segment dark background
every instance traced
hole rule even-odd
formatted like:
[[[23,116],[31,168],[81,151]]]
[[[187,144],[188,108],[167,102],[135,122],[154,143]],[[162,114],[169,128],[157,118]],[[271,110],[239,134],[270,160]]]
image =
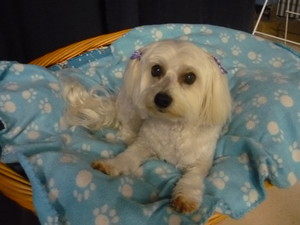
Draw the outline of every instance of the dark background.
[[[255,0],[228,0],[224,1],[216,0],[86,0],[82,1],[66,0],[1,0],[0,15],[0,60],[16,60],[23,63],[27,63],[32,60],[38,57],[56,49],[81,40],[95,36],[141,25],[171,23],[199,23],[219,25],[250,32],[252,29],[252,25]]]
[[[248,32],[252,32],[253,24],[255,0],[228,0],[224,1],[218,0],[86,0],[82,1],[66,0],[1,0],[0,9],[0,60],[14,60],[23,63],[27,63],[34,59],[47,53],[75,42],[103,34],[143,25],[155,24],[174,23],[211,24],[232,28]],[[38,219],[30,212],[23,209],[0,193],[0,225],[35,225],[39,224]]]

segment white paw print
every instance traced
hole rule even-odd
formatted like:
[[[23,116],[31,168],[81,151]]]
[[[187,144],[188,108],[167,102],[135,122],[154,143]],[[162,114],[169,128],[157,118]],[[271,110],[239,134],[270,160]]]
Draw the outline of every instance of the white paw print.
[[[106,159],[111,158],[114,154],[112,150],[102,150],[100,154],[101,158],[105,158]]]
[[[132,179],[128,177],[123,177],[125,178],[122,178],[120,182],[121,182],[121,183],[118,189],[121,194],[125,197],[129,198],[133,196],[133,190],[132,185],[133,187],[133,181]]]
[[[18,90],[19,86],[16,82],[10,82],[5,85],[5,89],[9,90],[16,91]]]
[[[108,86],[109,84],[109,82],[107,76],[101,75],[101,81],[100,81],[103,86]]]
[[[203,26],[200,30],[202,33],[207,34],[213,34],[213,31],[205,26]]]
[[[237,93],[241,93],[246,92],[248,91],[250,87],[248,83],[246,82],[241,82],[238,87]]]
[[[232,54],[235,56],[237,56],[241,54],[242,52],[240,48],[240,47],[235,45],[235,47],[234,45],[231,49]]]
[[[248,58],[253,62],[251,63],[258,64],[262,62],[262,55],[254,52],[252,51],[250,52],[249,52],[247,56],[248,56]]]
[[[253,130],[259,122],[258,117],[257,119],[257,115],[250,114],[247,118],[246,127],[248,130]]]
[[[273,73],[274,77],[274,82],[278,84],[284,84],[289,82],[289,77],[277,72],[275,72]]]
[[[91,148],[92,147],[88,144],[83,143],[81,147],[81,150],[84,152],[90,152]]]
[[[117,68],[113,70],[112,69],[112,73],[113,73],[115,77],[120,79],[123,78],[124,70],[121,68]]]
[[[59,195],[59,191],[55,186],[55,182],[54,178],[51,178],[48,182],[48,186],[49,190],[48,197],[52,203],[56,201]]]
[[[167,29],[172,30],[174,30],[175,26],[176,28],[175,24],[168,24],[166,25]]]
[[[43,166],[43,160],[41,156],[39,155],[33,155],[35,156],[31,156],[29,160],[33,165],[39,166]]]
[[[119,218],[115,209],[110,209],[108,205],[104,205],[100,208],[98,208],[94,209],[93,213],[95,217],[95,225],[111,225],[118,224],[119,220]]]
[[[260,163],[259,168],[258,167],[260,175],[266,178],[267,176],[268,178],[269,172],[268,167],[266,163]]]
[[[22,130],[22,128],[18,126],[12,129],[12,130],[7,133],[9,134],[7,134],[9,138],[13,138],[20,134]]]
[[[267,101],[268,101],[266,97],[261,95],[257,95],[253,98],[252,103],[252,105],[258,108],[267,103]]]
[[[235,36],[237,41],[241,42],[245,40],[246,39],[246,35],[243,33],[238,32]]]
[[[32,75],[31,76],[31,80],[34,82],[44,79],[44,77],[38,74],[34,74]]]
[[[237,101],[239,102],[235,102],[234,105],[234,111],[236,114],[240,114],[244,111],[243,102],[241,101]]]
[[[214,186],[220,190],[223,190],[225,188],[226,184],[229,180],[229,177],[223,172],[225,171],[221,171],[219,172],[213,173],[211,177],[209,177],[209,179],[214,185]]]
[[[65,153],[65,154],[62,155],[59,160],[61,163],[77,163],[78,161],[78,157],[77,157],[74,155]]]
[[[260,71],[257,71],[254,77],[255,80],[257,81],[264,82],[268,80],[268,77],[263,75]]]
[[[27,90],[26,90],[22,92],[22,96],[26,101],[30,103],[34,100],[36,99],[37,92],[33,89],[32,88]]]
[[[28,126],[27,127],[24,131],[24,132],[27,136],[27,138],[31,140],[35,140],[39,138],[40,137],[39,126],[35,123],[34,122],[32,123]]]
[[[170,208],[168,208],[167,211],[168,215],[163,218],[164,222],[168,225],[178,225],[182,224],[182,221],[181,216],[177,215],[179,214],[174,214],[173,210]]]
[[[152,36],[156,42],[157,41],[158,41],[162,39],[163,37],[163,33],[159,30],[155,28],[151,30]]]
[[[157,205],[154,205],[146,207],[143,209],[143,214],[148,217],[151,217],[156,210],[157,210],[159,206]]]
[[[275,57],[277,58],[272,58],[269,62],[273,67],[278,68],[282,67],[284,62],[286,61],[284,59],[280,57]]]
[[[155,170],[155,173],[163,178],[167,178],[170,173],[173,172],[167,167],[169,166],[164,165],[159,167],[158,166]]]
[[[294,142],[290,147],[289,145],[289,149],[292,155],[292,157],[293,161],[298,162],[300,162],[300,144],[296,142]]]
[[[13,64],[9,70],[14,73],[14,74],[19,75],[24,71],[24,65],[20,64],[14,64],[14,66]]]
[[[267,128],[268,131],[271,136],[273,141],[275,142],[282,143],[284,139],[284,132],[282,131],[277,123],[273,121],[272,121],[268,123]]]
[[[191,33],[192,31],[193,26],[191,25],[185,24],[183,25],[182,25],[181,29],[185,35],[187,35]]]
[[[226,33],[221,33],[219,36],[222,42],[224,43],[228,43],[228,42],[230,38],[230,36]]]
[[[11,101],[11,99],[10,95],[1,95],[0,98],[0,109],[5,112],[12,113],[14,113],[15,112],[17,108],[14,102]]]
[[[274,99],[280,102],[284,107],[289,108],[294,106],[294,101],[288,94],[288,92],[280,89],[274,93]]]
[[[241,188],[242,191],[244,192],[243,199],[248,207],[249,207],[255,203],[258,199],[258,194],[256,190],[251,188],[251,186],[249,182],[246,182]]]
[[[48,98],[44,98],[43,100],[40,100],[39,107],[40,109],[43,114],[48,114],[52,112],[52,106],[49,102]]]
[[[279,155],[275,154],[274,156],[273,154],[273,159],[276,161],[278,168],[283,168],[283,161],[282,157],[281,159]]]
[[[88,200],[90,196],[90,193],[96,189],[96,185],[91,181],[93,181],[93,177],[92,173],[86,170],[80,170],[76,177],[76,184],[78,189],[75,189],[73,192],[73,196],[78,200],[76,201],[80,202],[84,200]]]
[[[89,66],[86,71],[85,74],[89,77],[94,77],[96,75],[97,71],[98,67],[97,69],[98,64],[95,62],[91,62],[90,61]]]
[[[290,172],[288,175],[287,179],[289,183],[291,186],[295,185],[298,181],[298,179],[295,173],[294,172]]]
[[[226,54],[223,50],[219,49],[216,50],[217,55],[224,57],[226,56]]]
[[[134,44],[135,48],[135,50],[139,50],[140,49],[144,46],[142,41],[140,40],[136,40]]]
[[[49,216],[48,215],[47,220],[44,224],[45,225],[59,225],[60,224],[59,220],[57,216],[52,216],[54,217],[50,216]]]
[[[4,71],[8,66],[10,63],[9,61],[1,61],[0,64],[0,72]]]
[[[182,35],[179,39],[183,41],[191,41],[192,43],[193,39],[189,36],[185,35],[183,37]]]

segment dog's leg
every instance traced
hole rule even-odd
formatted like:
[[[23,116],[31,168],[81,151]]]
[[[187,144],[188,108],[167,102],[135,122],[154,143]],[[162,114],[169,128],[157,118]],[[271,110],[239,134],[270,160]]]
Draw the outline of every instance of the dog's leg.
[[[150,157],[152,157],[152,153],[143,146],[136,141],[131,145],[123,152],[114,158],[113,159],[103,160],[97,160],[92,163],[92,167],[95,169],[99,170],[106,174],[113,176],[117,176],[122,174],[127,175],[131,174],[138,175],[138,170],[142,163]]]
[[[198,166],[196,167],[192,167],[186,170],[185,172],[174,188],[173,194],[171,202],[171,205],[176,211],[184,213],[189,213],[193,212],[199,208],[201,204],[202,200],[202,196],[204,192],[204,179],[206,176],[210,167],[211,166]]]

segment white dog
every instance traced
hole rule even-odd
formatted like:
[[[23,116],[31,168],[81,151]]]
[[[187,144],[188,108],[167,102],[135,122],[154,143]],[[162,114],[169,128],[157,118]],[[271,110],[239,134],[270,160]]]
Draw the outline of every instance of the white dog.
[[[174,189],[172,197],[171,204],[176,210],[185,213],[189,213],[197,210],[201,203],[204,189],[204,179],[207,175],[212,164],[216,143],[223,125],[230,116],[231,110],[231,99],[224,68],[220,65],[216,59],[192,43],[184,41],[172,40],[167,40],[151,44],[133,54],[126,70],[123,84],[119,93],[116,97],[108,96],[100,96],[96,94],[98,89],[87,92],[79,83],[65,84],[64,96],[69,104],[66,116],[67,121],[74,125],[82,125],[90,129],[101,129],[107,127],[118,127],[120,136],[129,146],[126,150],[114,158],[94,161],[92,167],[112,176],[136,174],[140,166],[148,159],[155,158],[165,160],[182,170],[183,174]]]

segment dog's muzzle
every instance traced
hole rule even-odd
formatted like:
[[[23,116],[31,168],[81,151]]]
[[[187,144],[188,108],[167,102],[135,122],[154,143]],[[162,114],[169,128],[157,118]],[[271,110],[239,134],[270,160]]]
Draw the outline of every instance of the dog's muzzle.
[[[154,102],[156,106],[160,109],[165,109],[170,106],[173,100],[171,96],[164,92],[159,92],[154,98]]]

